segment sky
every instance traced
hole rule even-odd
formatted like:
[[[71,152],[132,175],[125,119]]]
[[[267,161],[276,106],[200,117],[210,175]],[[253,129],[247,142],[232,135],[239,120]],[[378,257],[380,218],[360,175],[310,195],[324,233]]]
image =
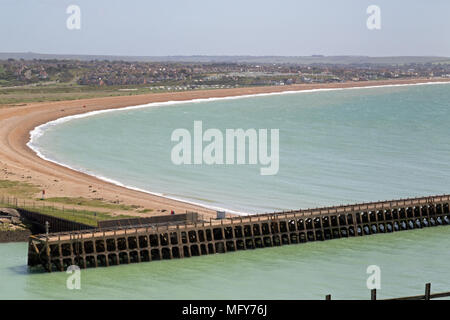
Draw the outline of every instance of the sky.
[[[450,56],[450,0],[308,0],[121,0],[0,0],[0,52],[31,52],[57,54],[84,54],[107,55],[148,56],[184,55],[258,55],[307,56],[316,54],[327,55],[406,56]],[[69,30],[65,24],[70,15],[65,12],[69,5],[78,5],[81,11],[80,29]],[[381,29],[368,30],[366,22],[370,15],[366,12],[368,5],[377,5],[380,9]]]

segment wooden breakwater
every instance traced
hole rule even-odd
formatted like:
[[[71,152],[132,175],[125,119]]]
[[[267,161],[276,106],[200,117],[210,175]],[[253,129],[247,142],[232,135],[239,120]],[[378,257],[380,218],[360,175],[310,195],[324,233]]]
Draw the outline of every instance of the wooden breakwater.
[[[98,228],[103,229],[134,226],[150,224],[156,225],[157,224],[166,224],[189,223],[194,223],[198,222],[199,217],[197,212],[188,212],[183,214],[175,214],[160,216],[156,216],[140,218],[133,218],[98,221]]]
[[[115,228],[31,236],[29,240],[28,263],[30,267],[41,266],[48,271],[62,271],[71,265],[77,265],[81,268],[99,267],[158,260],[180,258],[260,248],[350,237],[366,236],[379,233],[388,233],[450,224],[450,195],[436,196],[348,205],[239,217],[180,225],[119,227]]]
[[[81,223],[53,216],[35,212],[20,208],[17,208],[17,210],[20,214],[22,218],[31,223],[43,232],[47,231],[45,229],[46,223],[49,227],[49,232],[60,232],[82,230],[90,230],[96,227]]]
[[[445,298],[449,298],[450,296],[450,292],[431,293],[431,283],[426,283],[425,287],[425,291],[423,295],[419,295],[409,296],[400,297],[384,299],[379,299],[382,300],[428,300]],[[370,292],[370,300],[377,300],[377,289],[372,289]],[[330,300],[332,299],[330,294],[325,296],[325,300]]]

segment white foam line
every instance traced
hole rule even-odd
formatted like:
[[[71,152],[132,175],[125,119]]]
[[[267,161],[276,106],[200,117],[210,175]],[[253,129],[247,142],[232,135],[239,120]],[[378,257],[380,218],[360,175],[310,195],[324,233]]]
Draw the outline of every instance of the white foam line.
[[[31,139],[26,145],[31,149],[41,158],[45,160],[56,164],[70,169],[79,172],[92,176],[100,180],[122,187],[132,190],[165,198],[193,205],[198,206],[217,211],[225,211],[229,213],[246,216],[252,213],[243,212],[221,207],[209,205],[171,196],[162,193],[154,192],[129,185],[126,185],[119,181],[96,174],[92,173],[88,170],[74,167],[62,162],[53,159],[43,154],[36,144],[33,144]],[[35,139],[43,134],[43,130],[38,130],[37,134],[33,136]]]
[[[35,141],[44,134],[46,130],[57,125],[73,120],[83,118],[105,113],[147,108],[162,106],[168,106],[182,104],[211,102],[212,101],[230,100],[277,95],[333,91],[363,89],[368,89],[390,87],[412,86],[442,84],[450,84],[450,82],[430,82],[406,84],[394,84],[354,87],[338,88],[324,88],[301,90],[292,90],[276,92],[251,94],[235,96],[219,97],[205,98],[177,101],[157,102],[140,105],[129,106],[121,108],[115,108],[88,112],[80,114],[63,117],[48,122],[38,126],[30,131],[30,139],[27,146],[37,154],[40,158],[59,165],[94,177],[106,182],[129,189],[149,194],[206,208],[241,215],[248,215],[252,213],[242,212],[220,207],[208,205],[191,201],[184,199],[168,196],[162,193],[154,192],[136,187],[123,184],[119,181],[91,173],[87,170],[72,167],[69,165],[55,160],[45,156]]]

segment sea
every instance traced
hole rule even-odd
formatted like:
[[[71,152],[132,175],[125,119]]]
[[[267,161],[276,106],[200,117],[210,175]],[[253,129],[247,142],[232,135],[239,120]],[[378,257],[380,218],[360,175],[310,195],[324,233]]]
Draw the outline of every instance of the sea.
[[[241,215],[314,207],[450,193],[450,84],[436,83],[345,89],[326,89],[178,102],[154,103],[63,118],[43,125],[32,131],[29,146],[43,158],[126,187]],[[368,266],[379,266],[381,273],[381,288],[378,292],[379,298],[422,294],[426,282],[432,282],[432,292],[450,291],[450,227],[426,229],[257,250],[97,269],[81,270],[81,290],[70,290],[65,286],[69,274],[29,272],[26,267],[27,244],[23,243],[0,244],[0,298],[85,299],[323,299],[328,294],[337,299],[369,299],[371,294],[367,286]],[[279,133],[279,171],[273,175],[260,175],[261,164],[175,164],[171,153],[177,142],[171,140],[176,129],[185,129],[194,134],[194,121],[202,121],[203,130],[216,129],[225,135],[226,129],[277,129]]]

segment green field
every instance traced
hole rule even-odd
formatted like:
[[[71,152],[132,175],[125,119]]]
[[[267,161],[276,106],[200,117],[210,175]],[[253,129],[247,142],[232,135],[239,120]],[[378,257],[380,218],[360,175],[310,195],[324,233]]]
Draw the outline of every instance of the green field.
[[[13,181],[7,180],[0,180],[0,194],[7,196],[21,198],[31,198],[32,196],[40,191],[40,187],[39,189],[38,186],[28,183],[24,182]]]
[[[88,199],[80,197],[73,197],[75,198],[67,197],[54,197],[52,198],[45,198],[46,202],[59,203],[67,205],[87,206],[91,207],[104,208],[114,210],[121,210],[125,211],[137,209],[141,207],[134,205],[128,205],[109,203],[101,200],[95,199]]]
[[[37,102],[73,100],[91,98],[114,96],[135,95],[137,94],[150,93],[150,89],[146,88],[139,88],[135,91],[119,91],[120,88],[116,87],[83,86],[75,84],[54,84],[44,85],[32,85],[16,87],[0,87],[0,105]]]

